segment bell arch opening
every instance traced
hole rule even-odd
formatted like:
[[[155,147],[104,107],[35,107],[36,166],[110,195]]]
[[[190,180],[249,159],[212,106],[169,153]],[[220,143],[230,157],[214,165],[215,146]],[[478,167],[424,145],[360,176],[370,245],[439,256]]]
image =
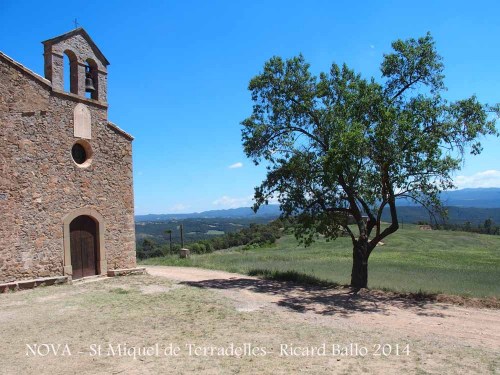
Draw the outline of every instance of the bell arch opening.
[[[65,50],[63,56],[63,85],[64,91],[73,93],[74,94],[78,94],[78,63],[76,55],[73,51],[69,50]]]
[[[99,84],[98,79],[98,68],[97,64],[94,60],[89,58],[85,63],[85,94],[87,98],[90,98],[95,100],[99,100],[98,95],[98,88]]]

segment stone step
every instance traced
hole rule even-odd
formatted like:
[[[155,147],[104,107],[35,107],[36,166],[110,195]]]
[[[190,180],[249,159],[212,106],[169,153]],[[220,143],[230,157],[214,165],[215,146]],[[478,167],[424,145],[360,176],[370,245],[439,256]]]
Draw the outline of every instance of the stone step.
[[[40,286],[47,286],[51,285],[68,283],[69,279],[68,276],[56,276],[54,277],[48,277],[35,279],[25,280],[20,280],[8,283],[0,284],[0,293],[4,293],[13,290],[11,291],[26,289],[31,289]]]
[[[108,270],[106,274],[110,277],[118,276],[137,275],[141,275],[146,274],[146,268],[144,267],[139,267],[135,268],[122,269]]]

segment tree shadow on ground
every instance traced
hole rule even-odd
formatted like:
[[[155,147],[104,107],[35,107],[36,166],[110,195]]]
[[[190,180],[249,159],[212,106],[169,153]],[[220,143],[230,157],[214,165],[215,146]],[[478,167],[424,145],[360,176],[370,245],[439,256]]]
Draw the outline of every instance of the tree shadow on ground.
[[[373,313],[389,315],[391,306],[402,309],[412,309],[419,315],[439,316],[444,317],[440,312],[426,310],[427,305],[434,303],[430,300],[423,298],[408,298],[395,293],[364,289],[354,290],[345,286],[323,285],[308,285],[287,281],[238,277],[228,279],[215,279],[193,282],[185,282],[181,284],[202,288],[225,290],[245,290],[259,294],[273,297],[271,302],[296,312],[302,313],[311,312],[323,315],[337,315],[346,317],[355,313]],[[439,309],[446,310],[446,305],[439,305]]]

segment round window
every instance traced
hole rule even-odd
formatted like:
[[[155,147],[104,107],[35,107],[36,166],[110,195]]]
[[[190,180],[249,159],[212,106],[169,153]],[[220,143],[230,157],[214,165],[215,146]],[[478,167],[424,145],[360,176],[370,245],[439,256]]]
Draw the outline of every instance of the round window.
[[[87,160],[87,156],[85,148],[81,145],[81,144],[77,143],[72,147],[72,156],[74,161],[78,164],[82,164]]]
[[[74,161],[78,166],[83,168],[87,167],[91,164],[92,158],[92,151],[89,143],[83,140],[79,140],[72,146],[71,153],[72,157]]]

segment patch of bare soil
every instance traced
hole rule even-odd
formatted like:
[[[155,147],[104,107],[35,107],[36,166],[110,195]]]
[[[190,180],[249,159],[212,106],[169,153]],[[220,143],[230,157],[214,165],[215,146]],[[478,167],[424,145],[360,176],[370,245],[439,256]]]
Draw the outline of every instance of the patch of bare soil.
[[[441,294],[437,294],[426,298],[436,302],[445,303],[449,303],[462,306],[469,307],[483,308],[500,309],[500,299],[494,297],[486,298],[481,298],[467,297],[451,295]],[[418,300],[420,296],[411,295],[408,297]]]
[[[450,343],[459,342],[500,351],[500,310],[465,307],[426,299],[410,298],[412,296],[364,289],[356,293],[347,288],[335,288],[297,285],[292,283],[267,280],[227,272],[183,267],[148,266],[146,270],[149,274],[175,280],[191,286],[216,290],[233,301],[240,311],[268,308],[275,309],[283,309],[300,313],[303,319],[321,321],[322,324],[337,325],[341,319],[343,324],[359,328],[401,332],[426,340],[431,340],[437,337]]]
[[[223,272],[180,267],[148,267],[149,275],[103,278],[98,281],[39,288],[12,293],[0,294],[0,374],[57,374],[61,373],[96,374],[322,374],[328,373],[339,374],[499,374],[499,310],[469,308],[447,304],[411,300],[381,292],[363,290],[356,294],[345,288],[308,287]]]

